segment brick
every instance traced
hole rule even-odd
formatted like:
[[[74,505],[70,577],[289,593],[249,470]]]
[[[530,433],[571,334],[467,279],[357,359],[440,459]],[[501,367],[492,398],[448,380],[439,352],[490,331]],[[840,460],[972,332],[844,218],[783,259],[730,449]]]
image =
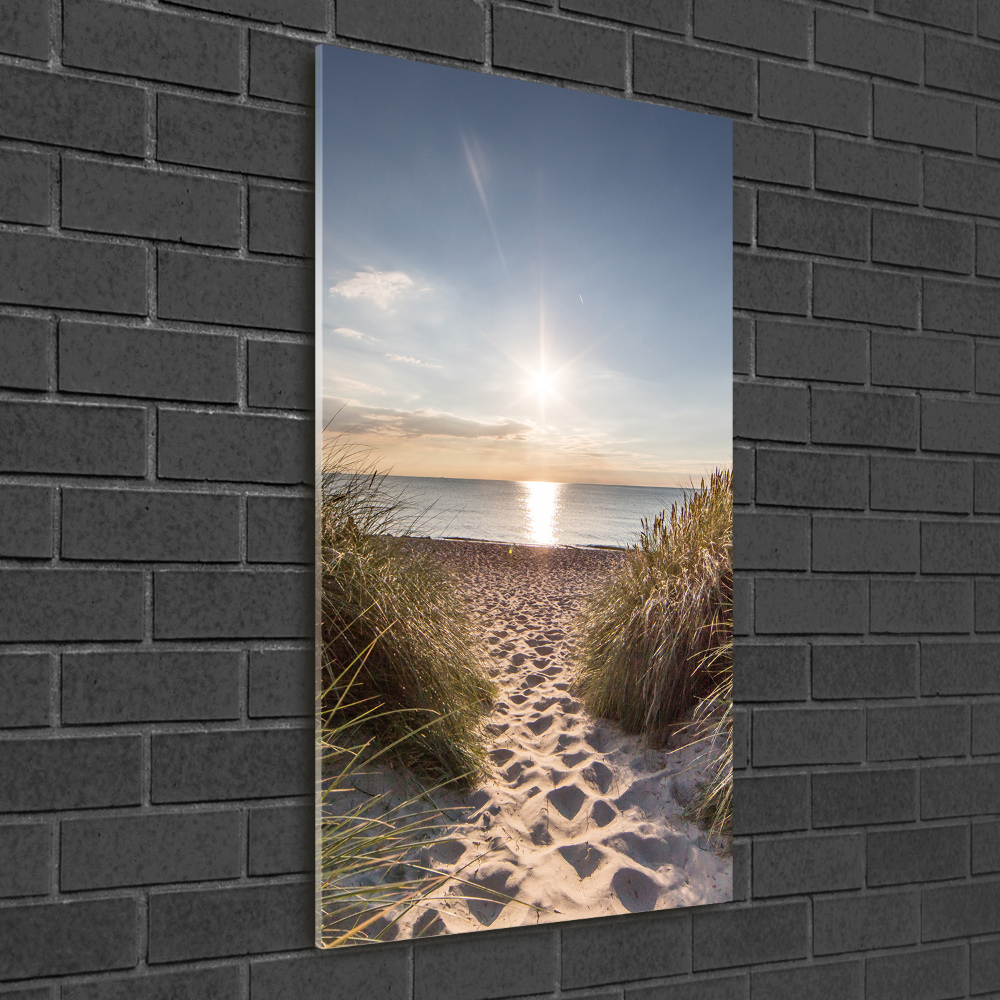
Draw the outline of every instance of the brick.
[[[239,183],[128,166],[64,157],[62,163],[62,225],[67,228],[225,247],[239,247],[242,192]]]
[[[733,177],[804,187],[810,187],[812,171],[812,141],[809,133],[771,127],[753,122],[733,121]]]
[[[733,712],[731,741],[733,745],[733,760],[732,765],[734,770],[744,770],[748,767],[749,759],[749,746],[750,714],[748,709],[737,707]]]
[[[755,193],[751,188],[734,184],[733,191],[733,242],[745,245],[751,244],[753,231],[753,217],[755,201]]]
[[[367,992],[385,1000],[408,1000],[410,978],[409,955],[413,953],[402,947],[380,944],[377,962],[373,962],[368,949],[356,948],[324,950],[312,949],[311,953],[300,957],[251,962],[252,1000],[281,1000],[290,996],[323,997],[329,1000],[354,1000]]]
[[[926,573],[938,573],[989,574],[1000,573],[1000,524],[965,522],[928,522],[923,524],[921,535],[921,570]]]
[[[50,725],[49,695],[54,657],[47,653],[0,653],[0,688],[6,694],[0,708],[0,728],[17,728]]]
[[[995,812],[997,797],[1000,792],[1000,763],[963,763],[937,766],[924,768],[921,773],[921,818],[928,819],[989,814]]]
[[[977,513],[1000,513],[1000,463],[977,461],[975,465],[975,491],[974,508]]]
[[[738,569],[807,569],[809,562],[809,518],[805,515],[787,515],[756,512],[752,514],[734,514],[734,548],[733,553],[734,567]]]
[[[42,60],[47,60],[50,52],[49,31],[49,5],[38,0],[7,0],[4,9],[4,18],[0,25],[0,52]]]
[[[1000,344],[977,341],[976,346],[975,391],[995,395],[1000,394]]]
[[[816,13],[815,32],[815,61],[862,72],[916,83],[920,81],[923,56],[921,32],[877,22],[867,17],[858,17],[820,8]]]
[[[314,809],[311,805],[256,808],[249,810],[249,875],[268,875],[313,872],[315,864],[315,850],[316,830]]]
[[[871,462],[871,505],[872,509],[937,512],[968,512],[971,508],[973,492],[973,470],[971,462],[888,456],[873,456]],[[925,399],[922,405],[927,406],[929,401]]]
[[[868,340],[867,332],[859,328],[779,322],[761,319],[756,325],[756,371],[758,375],[777,377],[853,383],[863,383],[866,377]]]
[[[748,899],[750,890],[750,844],[748,840],[736,840],[733,844],[733,870],[732,893],[734,902],[740,902]],[[744,1000],[741,995],[740,1000]]]
[[[728,0],[696,0],[694,8],[694,36],[760,51],[765,51],[800,59],[808,58],[809,13],[800,6],[780,0],[754,0],[736,5]]]
[[[877,13],[908,19],[968,33],[974,31],[975,13],[973,0],[954,0],[945,6],[931,0],[875,0],[875,9]]]
[[[915,891],[906,893],[851,895],[814,900],[813,905],[813,927],[814,953],[819,956],[916,944],[919,939],[919,895]]]
[[[870,996],[883,997],[887,1000],[943,1000],[967,995],[968,980],[966,948],[959,947],[928,949],[903,954],[874,957],[866,959],[866,983]]]
[[[758,577],[755,584],[755,626],[758,634],[860,634],[866,631],[868,612],[868,587],[866,581],[859,579],[828,579],[817,577]]]
[[[759,114],[765,118],[814,126],[835,131],[866,135],[871,112],[871,94],[870,85],[859,80],[836,76],[826,71],[818,71],[762,61],[759,67]]]
[[[812,679],[812,694],[814,699],[888,698],[911,697],[917,694],[917,659],[918,647],[916,643],[860,644],[818,644],[813,646]]]
[[[270,483],[302,483],[311,481],[313,441],[311,422],[262,415],[190,412],[162,408],[159,415],[158,470],[161,478]]]
[[[734,317],[733,324],[733,374],[750,374],[753,336],[753,323],[748,317]]]
[[[242,821],[238,811],[230,811],[87,819],[70,819],[61,824],[60,890],[67,891],[215,879],[237,878],[240,874],[241,836]]]
[[[977,874],[1000,871],[1000,822],[993,820],[986,821],[973,821],[971,826],[972,840],[972,873]],[[963,825],[959,828],[963,831],[967,828]]]
[[[10,316],[0,316],[0,385],[13,388],[45,390],[49,385],[49,369],[51,353],[51,326],[48,320],[32,317]]]
[[[736,444],[733,448],[733,490],[734,502],[738,504],[751,502],[753,498],[755,470],[755,456],[752,448]]]
[[[868,494],[868,459],[863,456],[759,448],[757,454],[757,503],[830,508],[865,508]]]
[[[51,558],[53,554],[53,490],[44,487],[0,486],[0,556],[28,558]]]
[[[812,570],[825,572],[912,573],[919,570],[920,529],[917,522],[898,519],[814,516],[812,524]]]
[[[130,407],[24,402],[2,402],[0,406],[0,470],[14,472],[43,472],[100,475],[141,476],[145,471],[145,410]]]
[[[1000,277],[1000,227],[978,224],[976,228],[976,275],[992,277]]]
[[[63,492],[61,553],[64,558],[134,561],[236,562],[240,557],[240,499],[236,496],[145,491],[67,489]]]
[[[249,694],[248,713],[250,717],[311,717],[315,710],[314,691],[315,654],[311,648],[301,649],[276,649],[250,652],[249,671]]]
[[[194,638],[304,638],[313,635],[313,574],[309,572],[205,572],[177,570],[156,571],[154,585],[154,636],[159,639]]]
[[[872,214],[872,260],[880,262],[970,274],[973,268],[975,235],[972,223],[956,220],[917,216],[904,212],[875,210]]]
[[[764,255],[733,252],[733,308],[782,313],[806,314],[808,303],[808,262]]]
[[[984,38],[1000,39],[1000,11],[987,0],[979,0],[978,7],[978,14],[976,26],[979,37]]]
[[[869,887],[961,878],[969,871],[969,841],[967,827],[963,824],[908,830],[897,830],[867,833],[867,883]]]
[[[146,314],[146,252],[144,248],[31,233],[0,232],[0,295],[4,302],[38,306],[141,315]]]
[[[746,974],[707,978],[700,977],[684,982],[673,981],[665,984],[652,986],[627,986],[625,994],[626,1000],[745,1000],[749,995],[749,983]]]
[[[34,904],[0,909],[0,938],[6,945],[0,953],[0,979],[7,980],[82,973],[135,967],[139,957],[137,934],[139,926],[138,900],[129,898]]]
[[[312,268],[302,265],[207,256],[190,253],[161,250],[158,255],[158,293],[160,318],[307,332],[312,330]]]
[[[993,99],[1000,98],[1000,55],[994,46],[984,46],[945,36],[928,34],[925,43],[925,83],[930,86]]]
[[[0,641],[96,641],[137,640],[142,637],[143,605],[143,584],[141,571],[45,569],[0,569]]]
[[[813,266],[813,312],[814,316],[874,323],[889,326],[916,327],[920,285],[917,276],[899,273],[817,263]]]
[[[256,955],[269,952],[308,948],[313,945],[313,888],[310,882],[263,886],[243,886],[221,889],[150,893],[149,902],[149,935],[148,960],[149,964],[235,955]]]
[[[633,90],[638,93],[728,110],[748,113],[752,110],[755,63],[752,58],[725,52],[693,47],[689,44],[636,35],[633,42]]]
[[[995,455],[1000,425],[1000,404],[942,399],[924,399],[922,407],[921,445],[926,450],[945,450],[959,452],[980,452]]]
[[[972,745],[972,755],[983,755],[1000,753],[1000,704],[992,702],[984,704],[973,705]]]
[[[790,996],[816,998],[836,996],[849,1000],[860,1000],[864,995],[864,967],[862,961],[827,963],[794,969],[770,970],[752,973],[753,1000],[779,1000]]]
[[[140,736],[111,736],[90,738],[8,739],[0,742],[0,812],[42,811],[136,805],[140,803],[142,784],[142,749]]]
[[[240,655],[234,652],[162,651],[113,652],[64,653],[62,659],[62,720],[65,725],[154,721],[239,719]]]
[[[50,864],[50,850],[51,832],[48,824],[33,824],[0,825],[0,884],[0,898],[9,898],[44,895],[49,892],[51,879]]]
[[[313,345],[293,343],[251,340],[248,344],[248,401],[251,406],[308,410],[313,410],[315,403],[315,377],[314,373],[315,351]]]
[[[1000,931],[1000,882],[993,881],[926,889],[922,893],[922,938],[924,942],[971,935],[977,935]]]
[[[698,908],[692,913],[693,935],[693,965],[695,970],[738,966],[807,957],[808,951],[808,902],[796,902],[762,905],[739,909]]]
[[[733,591],[733,636],[748,635],[750,630],[751,604],[751,592],[750,580],[738,577],[734,580]]]
[[[971,969],[970,974],[970,989],[973,994],[985,993],[1000,987],[1000,942],[995,939],[983,941],[973,941],[970,946]]]
[[[977,632],[995,632],[1000,631],[1000,581],[992,579],[978,579],[975,585],[976,590],[975,599],[975,627]]]
[[[965,756],[969,749],[969,715],[966,705],[940,705],[868,707],[868,760],[873,761],[932,758],[946,756]]]
[[[753,776],[733,778],[733,811],[734,833],[743,834],[773,832],[788,832],[807,828],[810,823],[810,802],[809,779],[807,775],[783,775],[769,776],[754,774]]]
[[[753,716],[753,765],[757,767],[796,764],[817,764],[862,762],[865,752],[865,729],[864,712],[860,709],[797,709],[755,709]]]
[[[917,790],[916,771],[909,769],[886,769],[882,770],[855,770],[812,775],[812,815],[814,828],[892,823],[911,821],[917,818]]]
[[[808,429],[809,399],[808,390],[802,387],[777,386],[757,382],[735,384],[733,398],[734,426],[739,428],[741,436],[757,439],[763,439],[804,442],[807,438]]]
[[[679,34],[685,34],[688,20],[688,5],[686,0],[563,0],[560,5],[561,9],[579,12],[636,25]]]
[[[192,8],[220,12],[250,19],[286,25],[292,27],[325,31],[327,27],[325,0],[168,0],[168,2]]]
[[[973,623],[973,597],[971,580],[876,580],[871,581],[871,631],[895,633],[950,633],[971,631]]]
[[[927,642],[922,645],[921,658],[921,695],[1000,694],[1000,643],[981,638],[972,642]]]
[[[816,188],[858,196],[916,205],[921,199],[921,159],[918,153],[826,136],[816,136]]]
[[[249,188],[248,220],[249,234],[249,250],[257,252],[312,258],[314,253],[314,197],[308,192],[266,187],[252,183]]]
[[[917,448],[918,405],[916,396],[881,393],[870,390],[842,390],[813,388],[811,392],[811,438],[813,442],[912,449]]]
[[[505,935],[470,935],[447,937],[413,950],[413,1000],[478,1000],[552,991],[556,983],[556,939],[553,931],[518,930]]]
[[[173,95],[162,94],[157,97],[157,158],[162,161],[285,179],[309,181],[313,179],[314,124],[312,116],[302,113],[236,105]]]
[[[924,203],[926,207],[943,209],[973,215],[1000,218],[1000,167],[988,164],[928,155],[924,160]]]
[[[996,309],[1000,309],[1000,288],[989,286],[924,278],[924,311],[923,322],[925,329],[975,334],[1000,338],[1000,323],[997,319]]]
[[[899,334],[875,331],[871,334],[871,375],[873,384],[918,388],[945,389],[964,391],[971,390],[973,385],[973,364],[972,343],[965,339],[945,337],[923,336],[913,333]]]
[[[151,744],[151,798],[154,803],[169,803],[261,798],[311,794],[313,790],[313,741],[310,729],[264,729],[174,734],[153,734]]]
[[[238,398],[237,368],[239,349],[236,337],[63,320],[59,332],[59,387],[65,391],[139,397],[235,403]]]
[[[755,899],[762,897],[861,888],[864,878],[864,838],[862,834],[794,837],[757,838],[754,843],[753,894]]]
[[[0,149],[0,219],[11,222],[41,225],[47,225],[50,220],[50,206],[49,199],[51,158],[47,155],[17,150]]]
[[[485,31],[484,10],[473,0],[434,0],[417,8],[405,0],[340,0],[336,10],[336,30],[339,35],[368,41],[431,52],[460,59],[478,61],[482,60]]]
[[[615,29],[568,20],[533,11],[498,6],[493,9],[492,28],[492,65],[624,90],[625,80],[625,33]],[[481,26],[477,26],[476,45],[480,44]],[[394,0],[391,6],[402,6],[399,0]],[[469,58],[479,58],[478,52]]]
[[[0,69],[0,133],[6,137],[57,145],[141,157],[145,151],[145,92],[138,87],[70,77],[55,73],[4,65]]]
[[[867,259],[870,240],[869,231],[869,211],[861,207],[822,199],[802,197],[771,191],[761,191],[758,197],[758,245],[861,260]]]
[[[623,921],[592,920],[571,925],[561,930],[562,988],[568,989],[634,980],[683,974],[691,968],[691,922],[689,913],[677,913],[666,919],[662,917]]]
[[[249,497],[248,502],[247,545],[249,562],[296,563],[313,563],[315,555],[315,506],[312,498],[286,497]]]
[[[178,16],[94,0],[64,0],[62,61],[65,65],[234,93],[240,92],[240,32],[238,26],[184,16]]]
[[[162,974],[145,974],[140,977],[135,975],[116,979],[104,977],[96,982],[62,986],[62,1000],[199,1000],[210,997],[214,1000],[238,1000],[242,995],[239,967],[233,965]]]

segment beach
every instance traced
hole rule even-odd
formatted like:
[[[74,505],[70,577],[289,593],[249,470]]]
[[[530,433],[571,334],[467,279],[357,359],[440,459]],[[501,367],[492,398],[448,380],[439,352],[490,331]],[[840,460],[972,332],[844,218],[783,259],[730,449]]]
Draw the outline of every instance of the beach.
[[[717,748],[705,740],[689,746],[650,747],[608,721],[592,718],[573,694],[574,614],[588,594],[613,571],[622,554],[616,549],[529,546],[454,539],[410,539],[407,543],[431,551],[455,576],[463,600],[473,616],[500,693],[486,721],[492,768],[490,777],[464,796],[450,790],[433,794],[433,803],[451,812],[437,827],[436,841],[413,852],[411,876],[436,874],[447,881],[383,932],[386,938],[423,936],[729,901],[732,897],[732,862],[705,833],[682,817]],[[385,793],[397,803],[413,793],[405,777],[376,768],[368,776],[364,794]]]

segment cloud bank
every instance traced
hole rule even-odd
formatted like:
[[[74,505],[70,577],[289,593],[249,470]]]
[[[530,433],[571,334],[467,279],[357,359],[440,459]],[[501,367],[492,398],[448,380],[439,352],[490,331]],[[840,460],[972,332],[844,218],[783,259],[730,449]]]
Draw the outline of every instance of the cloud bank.
[[[407,410],[385,407],[373,407],[334,397],[325,397],[324,402],[324,420],[328,421],[336,417],[336,426],[332,430],[355,434],[372,434],[411,438],[427,436],[435,436],[474,439],[483,438],[525,440],[534,428],[531,424],[509,418],[497,418],[493,420],[478,420],[429,409]]]

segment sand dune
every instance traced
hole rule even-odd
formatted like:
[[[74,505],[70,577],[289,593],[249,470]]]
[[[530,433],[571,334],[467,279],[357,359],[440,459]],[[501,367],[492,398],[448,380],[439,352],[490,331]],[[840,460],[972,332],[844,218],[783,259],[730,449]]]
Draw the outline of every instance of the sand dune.
[[[572,619],[581,600],[612,568],[620,554],[613,550],[514,547],[482,542],[414,540],[433,549],[460,578],[463,593],[477,617],[501,693],[487,726],[492,744],[493,776],[463,798],[452,792],[433,796],[436,804],[454,809],[452,824],[438,829],[442,841],[415,852],[413,874],[423,867],[452,878],[422,905],[409,911],[385,936],[421,936],[727,901],[732,895],[732,859],[720,855],[703,832],[683,819],[683,811],[715,750],[707,741],[682,749],[650,749],[609,722],[592,718],[571,694],[573,646]],[[367,792],[390,790],[393,802],[406,798],[406,785],[399,776],[379,772],[369,775]]]

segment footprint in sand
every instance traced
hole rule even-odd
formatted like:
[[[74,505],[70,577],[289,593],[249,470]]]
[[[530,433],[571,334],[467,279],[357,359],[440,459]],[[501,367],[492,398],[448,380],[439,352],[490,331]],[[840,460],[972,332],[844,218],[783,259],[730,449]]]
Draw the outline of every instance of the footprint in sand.
[[[613,772],[608,766],[600,761],[593,761],[582,773],[585,779],[599,790],[602,795],[606,794],[610,787],[613,781]]]
[[[548,729],[552,724],[554,720],[552,714],[542,716],[536,720],[527,723],[527,728],[536,736],[540,735]]]
[[[654,909],[660,893],[659,887],[653,879],[638,869],[628,867],[624,867],[615,872],[610,884],[619,901],[631,912],[641,912]]]
[[[491,751],[490,756],[494,763],[498,765],[502,765],[512,758],[515,754],[515,751],[505,748],[499,748]]]
[[[606,856],[605,852],[591,844],[582,843],[561,846],[557,851],[574,869],[581,880],[589,877],[599,866]]]
[[[585,792],[574,785],[566,785],[552,790],[547,793],[547,798],[562,816],[567,819],[571,819],[576,816],[587,797]]]
[[[586,751],[578,751],[573,753],[562,755],[561,762],[570,768],[574,768],[580,763],[589,757],[590,753]],[[564,739],[561,735],[560,742]]]
[[[611,805],[602,799],[595,801],[591,811],[591,817],[599,827],[603,827],[607,825],[614,819],[617,814]]]

